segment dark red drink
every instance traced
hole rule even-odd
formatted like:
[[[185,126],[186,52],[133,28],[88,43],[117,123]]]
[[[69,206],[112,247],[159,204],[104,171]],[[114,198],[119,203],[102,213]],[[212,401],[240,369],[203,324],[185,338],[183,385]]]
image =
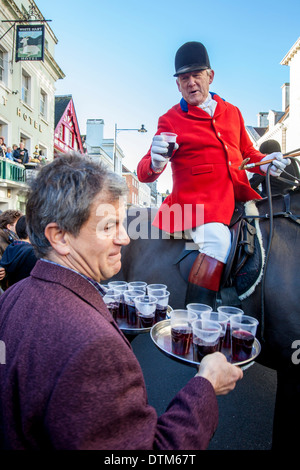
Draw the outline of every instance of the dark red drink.
[[[224,332],[222,331],[219,338],[218,351],[221,351],[224,346],[222,345],[224,345],[224,341],[225,337]]]
[[[179,327],[172,327],[171,330],[172,347],[172,351],[174,354],[182,356],[188,354],[190,350],[190,346],[192,341],[192,329],[189,327],[177,326]]]
[[[254,337],[251,333],[244,330],[237,330],[232,332],[232,360],[235,362],[240,362],[249,359],[251,356],[253,343],[254,341]]]
[[[127,323],[131,326],[137,327],[138,323],[137,318],[135,305],[125,304],[126,310],[127,319]]]
[[[230,349],[231,347],[231,337],[230,326],[230,322],[229,320],[227,324],[225,336],[223,341],[223,345],[222,345],[224,349]]]
[[[109,304],[107,306],[109,310],[115,321],[116,321],[118,316],[119,310],[119,304],[113,303]]]
[[[119,308],[118,318],[122,319],[126,319],[126,313],[124,300],[120,299]]]
[[[140,315],[138,316],[139,322],[139,326],[142,328],[149,328],[153,326],[155,317],[154,315],[152,316],[146,316]]]
[[[195,362],[201,362],[204,356],[208,355],[206,354],[211,354],[219,350],[219,340],[218,340],[213,344],[209,343],[205,343],[205,342],[198,338],[194,338],[193,341],[193,358]]]
[[[166,155],[165,156],[169,158],[172,156],[174,150],[175,144],[175,142],[169,142],[168,145],[168,151]]]
[[[155,313],[155,322],[158,322],[166,319],[167,310],[167,306],[163,307],[164,306],[157,305]]]

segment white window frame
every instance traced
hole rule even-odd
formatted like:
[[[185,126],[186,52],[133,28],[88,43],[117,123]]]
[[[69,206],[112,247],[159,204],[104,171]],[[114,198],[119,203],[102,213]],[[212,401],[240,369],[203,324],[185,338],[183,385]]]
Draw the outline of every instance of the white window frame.
[[[23,68],[22,71],[22,101],[26,104],[30,106],[31,104],[31,77]]]
[[[40,91],[40,114],[43,118],[43,119],[47,120],[48,108],[48,96],[46,92],[41,88]]]

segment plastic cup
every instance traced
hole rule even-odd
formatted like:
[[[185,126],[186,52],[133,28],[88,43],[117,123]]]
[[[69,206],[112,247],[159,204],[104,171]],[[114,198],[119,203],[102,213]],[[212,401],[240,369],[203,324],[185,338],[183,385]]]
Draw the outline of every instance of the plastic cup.
[[[146,291],[147,283],[142,281],[131,281],[133,282],[128,282],[127,286],[128,290],[134,290],[139,289],[144,291],[145,293]]]
[[[123,321],[126,317],[125,307],[124,300],[124,292],[127,291],[127,282],[123,281],[112,281],[108,283],[109,288],[115,290],[113,291],[118,292],[122,295],[120,296],[119,311],[118,318],[122,319]]]
[[[154,290],[153,293],[158,291],[158,294],[155,294],[156,299],[157,297],[157,302],[155,314],[155,322],[161,321],[166,319],[167,312],[169,300],[170,292],[166,290],[164,294],[162,290]]]
[[[172,352],[177,355],[182,356],[186,355],[189,353],[193,335],[192,330],[192,322],[197,319],[197,314],[190,312],[186,309],[176,309],[170,312],[171,336]]]
[[[231,332],[232,358],[233,362],[241,362],[250,358],[251,357],[252,349],[257,329],[257,325],[259,324],[258,320],[253,317],[246,315],[234,315],[230,316]]]
[[[219,342],[222,329],[221,325],[218,322],[204,319],[199,319],[193,322],[192,321],[193,339],[193,358],[195,362],[201,362],[204,356],[211,354],[219,350]]]
[[[216,308],[218,312],[223,313],[229,316],[230,317],[233,315],[243,315],[244,311],[243,310],[236,307],[230,306],[220,306]],[[222,348],[228,352],[230,351],[231,347],[231,336],[230,325],[230,321],[228,320],[226,333],[223,342]]]
[[[123,286],[127,288],[127,282],[125,281],[111,281],[109,282],[108,283],[108,287],[111,288],[119,287]]]
[[[206,320],[216,321],[217,322],[221,325],[222,329],[219,340],[219,349],[217,350],[221,351],[223,346],[223,344],[227,329],[227,325],[230,317],[224,313],[212,311],[210,312],[203,312],[201,315],[201,319]]]
[[[148,295],[154,295],[151,293],[155,290],[156,292],[157,290],[162,291],[165,293],[167,290],[167,285],[163,284],[148,284],[147,287],[147,291]]]
[[[213,310],[211,306],[205,304],[199,303],[188,303],[186,307],[188,311],[195,313],[196,313],[198,318],[201,319],[202,312],[203,313],[208,313],[212,311]]]
[[[140,297],[145,295],[144,291],[140,290],[126,290],[128,291],[124,291],[124,302],[125,314],[127,321],[128,325],[132,326],[133,327],[138,327],[138,321],[134,299],[137,297]]]
[[[177,134],[169,132],[163,132],[159,135],[163,136],[164,141],[168,142],[168,150],[167,154],[164,154],[165,157],[169,158],[172,156],[176,142]]]
[[[107,307],[116,322],[119,312],[119,308],[121,293],[117,292],[112,289],[108,289],[103,297],[103,301],[105,302]]]
[[[147,295],[139,296],[134,298],[135,305],[136,309],[136,313],[138,317],[138,321],[139,327],[143,328],[147,328],[152,327],[155,321],[155,314],[157,301],[156,297],[151,296]]]

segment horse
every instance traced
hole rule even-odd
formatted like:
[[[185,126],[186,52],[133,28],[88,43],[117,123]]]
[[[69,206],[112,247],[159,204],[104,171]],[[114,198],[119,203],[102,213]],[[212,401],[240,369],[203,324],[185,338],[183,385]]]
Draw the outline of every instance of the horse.
[[[245,314],[256,317],[259,322],[259,330],[257,335],[262,347],[261,352],[256,361],[277,371],[278,378],[273,433],[273,447],[279,446],[288,448],[296,444],[297,429],[298,423],[296,417],[300,417],[300,272],[298,264],[300,257],[300,189],[288,190],[285,195],[278,195],[257,200],[252,202],[257,209],[255,213],[246,216],[258,224],[264,255],[261,279],[249,295],[240,299],[241,307]],[[144,209],[131,207],[127,214],[127,230],[131,240],[129,245],[122,247],[122,269],[110,280],[124,280],[128,282],[138,280],[150,283],[162,283],[167,285],[170,293],[169,305],[174,309],[184,308],[188,281],[183,276],[179,260],[183,251],[190,249],[191,242],[182,237],[176,238],[153,227],[152,222],[157,209]]]

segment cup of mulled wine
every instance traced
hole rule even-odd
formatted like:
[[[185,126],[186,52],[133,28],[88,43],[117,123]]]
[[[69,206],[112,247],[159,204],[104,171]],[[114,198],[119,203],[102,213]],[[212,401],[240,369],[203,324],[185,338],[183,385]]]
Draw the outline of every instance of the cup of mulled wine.
[[[114,319],[116,322],[119,312],[119,306],[121,293],[116,291],[112,289],[108,289],[103,297],[103,300]]]
[[[218,350],[220,353],[223,349],[223,344],[227,329],[227,324],[229,321],[229,316],[223,313],[219,312],[212,311],[210,312],[203,312],[201,315],[201,319],[214,321],[220,324],[222,328],[219,339],[219,343]]]
[[[138,296],[134,298],[135,305],[136,309],[136,313],[138,320],[138,327],[143,328],[148,328],[152,327],[155,322],[155,316],[156,306],[157,300],[155,296],[145,295]]]
[[[177,134],[169,132],[163,132],[162,131],[161,136],[163,136],[164,142],[165,140],[168,144],[168,150],[167,154],[164,154],[165,157],[169,158],[172,156],[176,142]]]
[[[124,301],[125,315],[128,325],[132,327],[138,327],[138,318],[136,313],[136,309],[134,299],[137,297],[144,296],[145,294],[143,290],[128,290],[123,293],[124,297]]]
[[[154,296],[158,299],[157,300],[155,315],[155,323],[162,321],[166,319],[169,300],[170,292],[168,291],[163,292],[163,291],[158,289],[152,291]]]
[[[218,312],[228,315],[229,319],[228,319],[226,331],[222,346],[225,351],[229,352],[231,349],[231,332],[230,317],[233,315],[243,315],[244,311],[243,310],[236,307],[230,306],[219,306],[217,309]]]
[[[221,325],[215,321],[203,319],[199,319],[192,322],[193,338],[193,358],[195,362],[201,362],[204,356],[211,354],[219,350],[219,342],[222,329]]]
[[[127,291],[127,282],[123,281],[112,281],[108,283],[109,288],[112,289],[121,294],[120,296],[119,309],[118,318],[124,321],[126,319],[126,315],[124,299],[124,292]]]
[[[233,315],[230,317],[231,333],[231,342],[232,362],[241,362],[246,360],[250,358],[252,353],[252,349],[257,329],[258,320],[253,317],[246,315]]]
[[[170,312],[171,337],[172,351],[175,355],[183,356],[187,355],[190,351],[192,340],[193,335],[192,330],[192,322],[197,319],[197,315],[193,313],[189,313],[187,309],[175,309]]]

